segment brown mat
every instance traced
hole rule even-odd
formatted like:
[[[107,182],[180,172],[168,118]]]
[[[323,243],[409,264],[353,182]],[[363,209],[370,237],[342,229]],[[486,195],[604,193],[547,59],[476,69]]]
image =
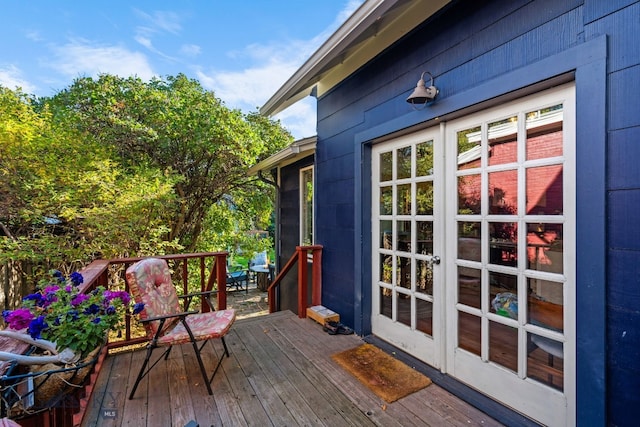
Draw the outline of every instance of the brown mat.
[[[332,355],[332,359],[353,375],[377,395],[388,403],[391,403],[431,384],[431,380],[427,377],[374,346],[370,344],[364,344],[358,347]]]

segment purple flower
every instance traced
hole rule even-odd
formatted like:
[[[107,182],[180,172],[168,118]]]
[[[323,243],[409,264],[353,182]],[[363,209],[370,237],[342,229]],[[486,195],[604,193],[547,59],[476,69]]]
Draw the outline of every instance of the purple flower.
[[[80,285],[84,281],[83,277],[80,273],[76,272],[73,272],[70,276],[69,278],[72,283],[76,286]]]
[[[135,304],[133,310],[133,314],[139,314],[144,308],[144,303],[140,302]]]
[[[6,312],[3,313],[5,320],[9,325],[12,329],[19,330],[23,329],[29,326],[30,322],[33,320],[34,316],[29,309],[25,308],[20,308],[5,314]]]
[[[51,273],[51,275],[59,281],[62,282],[64,282],[64,277],[62,273],[58,270],[52,270]]]
[[[42,294],[38,293],[33,293],[35,294],[30,294],[24,297],[23,296],[23,301],[35,301],[33,302],[37,305],[40,305],[43,299],[43,298]]]
[[[43,290],[43,294],[46,295],[54,294],[61,288],[57,285],[49,285]]]
[[[79,305],[90,298],[88,295],[84,294],[77,294],[71,301],[71,305],[75,307],[79,306]]]
[[[49,286],[43,290],[44,296],[41,300],[39,305],[43,307],[43,308],[47,308],[51,303],[58,301],[58,297],[56,293],[60,288],[57,286]]]
[[[84,314],[90,315],[99,313],[100,309],[100,308],[96,303],[92,304],[84,310]]]
[[[116,309],[113,305],[109,305],[106,309],[105,311],[107,315],[112,315],[116,313]]]
[[[94,318],[92,321],[94,324],[99,324],[101,322],[101,318],[99,317]]]
[[[112,291],[106,290],[103,294],[103,295],[108,304],[109,303],[114,299],[119,299],[123,302],[122,303],[126,305],[130,302],[130,297],[128,293],[124,291]]]
[[[66,285],[65,288],[65,292],[70,293],[73,291],[73,286],[71,285]]]
[[[29,324],[28,331],[30,335],[33,339],[39,339],[41,335],[42,330],[46,329],[48,326],[45,320],[44,316],[39,316],[31,321]]]
[[[71,319],[71,321],[75,321],[78,320],[79,316],[79,314],[77,310],[69,310],[67,313],[67,317],[68,315]]]

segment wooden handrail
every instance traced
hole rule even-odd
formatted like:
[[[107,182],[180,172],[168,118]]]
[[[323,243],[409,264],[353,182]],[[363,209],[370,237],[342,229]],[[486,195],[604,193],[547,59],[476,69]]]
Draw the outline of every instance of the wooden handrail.
[[[298,318],[306,318],[307,299],[308,293],[307,289],[308,279],[308,274],[306,264],[308,251],[312,251],[312,305],[321,305],[321,265],[322,251],[323,247],[320,245],[310,245],[308,246],[297,246],[296,251],[290,258],[267,289],[268,294],[269,312],[272,313],[277,311],[275,294],[276,294],[276,289],[284,278],[297,262],[298,266]]]

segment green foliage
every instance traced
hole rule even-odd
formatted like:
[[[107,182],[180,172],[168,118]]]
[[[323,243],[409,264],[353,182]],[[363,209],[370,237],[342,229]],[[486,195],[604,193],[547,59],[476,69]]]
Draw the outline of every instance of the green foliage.
[[[159,79],[146,83],[136,78],[124,79],[104,74],[96,80],[88,78],[79,79],[70,87],[43,104],[49,106],[55,116],[72,121],[73,125],[111,148],[118,154],[120,162],[127,167],[136,167],[143,163],[181,178],[174,185],[174,201],[165,205],[165,224],[170,228],[166,240],[178,242],[188,253],[199,247],[198,239],[206,225],[217,222],[206,217],[212,214],[211,208],[225,197],[244,200],[233,204],[245,208],[259,220],[267,215],[273,205],[262,197],[243,197],[242,193],[247,191],[261,193],[261,185],[255,185],[255,179],[247,176],[247,167],[291,142],[291,136],[275,122],[256,114],[243,115],[239,110],[228,109],[212,92],[204,90],[198,82],[181,75]]]
[[[35,339],[41,338],[54,342],[59,351],[69,348],[85,356],[97,347],[105,343],[107,331],[115,329],[122,322],[127,306],[136,314],[143,308],[139,303],[134,307],[129,307],[131,300],[129,294],[123,291],[112,292],[100,287],[88,294],[81,294],[78,287],[83,281],[82,275],[76,272],[67,279],[57,270],[49,280],[42,283],[34,294],[30,294],[24,298],[22,307],[12,311],[4,311],[3,315],[8,325],[17,330],[27,328],[27,332]]]
[[[97,79],[80,78],[52,97],[39,99],[0,87],[0,260],[30,261],[70,271],[69,264],[86,264],[93,259],[203,250],[220,250],[253,244],[244,231],[269,226],[274,189],[246,173],[249,167],[290,143],[292,138],[278,123],[256,113],[246,115],[226,107],[212,92],[204,90],[198,82],[181,75],[144,82],[140,79],[101,75]]]

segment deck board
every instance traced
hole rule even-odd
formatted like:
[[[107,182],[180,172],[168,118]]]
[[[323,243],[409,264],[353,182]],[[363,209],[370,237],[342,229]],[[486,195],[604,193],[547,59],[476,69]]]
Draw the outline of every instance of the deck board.
[[[501,426],[497,422],[434,384],[394,403],[387,404],[334,362],[330,356],[335,353],[358,346],[364,341],[355,335],[328,335],[311,319],[300,319],[289,311],[237,320],[226,339],[232,356],[225,358],[212,384],[214,396],[208,395],[191,346],[186,345],[174,348],[167,362],[161,361],[141,383],[134,398],[129,401],[128,396],[144,356],[144,350],[110,356],[106,359],[82,425],[88,426],[143,426],[166,425],[183,426],[193,419],[201,426],[277,426],[314,425],[337,426],[430,426]],[[214,347],[208,344],[203,351],[207,369],[214,365],[214,359],[223,352],[221,342],[215,341]],[[104,418],[103,409],[116,409],[116,419]]]

